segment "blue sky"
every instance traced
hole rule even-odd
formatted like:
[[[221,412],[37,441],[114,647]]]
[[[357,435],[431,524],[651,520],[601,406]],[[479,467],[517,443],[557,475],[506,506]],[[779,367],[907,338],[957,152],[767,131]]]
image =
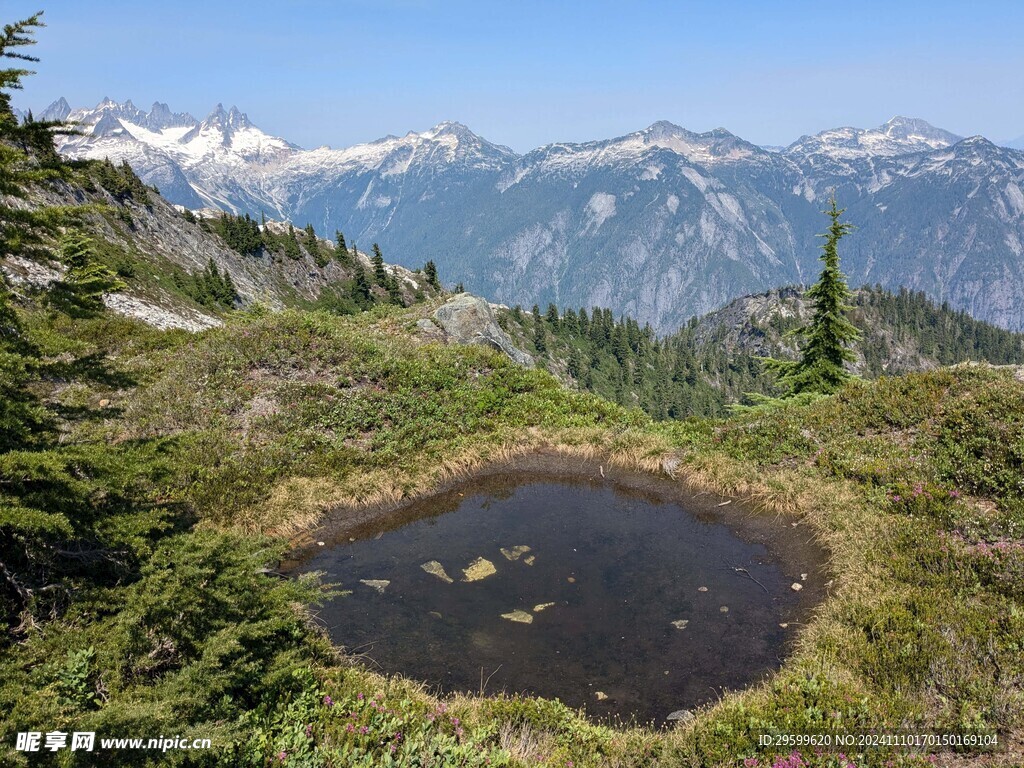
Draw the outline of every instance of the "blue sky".
[[[43,59],[14,104],[39,109],[62,94],[75,106],[94,104],[105,96],[147,107],[156,99],[201,118],[218,102],[238,105],[261,128],[305,146],[340,146],[425,128],[448,118],[461,121],[486,138],[522,151],[553,141],[578,141],[620,135],[663,118],[697,131],[722,126],[757,144],[787,144],[802,134],[842,125],[875,126],[897,113],[921,118],[958,133],[1002,140],[1024,135],[1024,2],[980,2],[762,2],[571,2],[427,0],[156,1],[4,0],[3,23],[43,8],[46,23],[34,52]]]

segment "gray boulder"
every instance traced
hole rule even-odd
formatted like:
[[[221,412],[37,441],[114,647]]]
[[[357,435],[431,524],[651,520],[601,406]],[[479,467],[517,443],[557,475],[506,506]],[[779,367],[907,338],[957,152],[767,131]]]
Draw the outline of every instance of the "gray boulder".
[[[669,714],[666,718],[667,721],[676,721],[686,723],[696,718],[695,716],[691,711],[684,709],[677,710]]]
[[[498,324],[492,308],[485,300],[467,293],[461,293],[451,299],[435,311],[433,316],[444,330],[451,341],[462,344],[478,344],[487,346],[502,352],[519,365],[532,368],[534,361],[530,355],[516,347],[508,335]]]

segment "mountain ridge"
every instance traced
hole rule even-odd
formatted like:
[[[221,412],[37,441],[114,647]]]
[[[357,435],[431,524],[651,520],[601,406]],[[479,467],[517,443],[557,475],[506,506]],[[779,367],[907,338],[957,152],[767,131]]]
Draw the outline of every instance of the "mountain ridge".
[[[173,113],[159,102],[146,114],[131,104],[105,100],[94,109],[68,113],[98,134],[69,137],[59,147],[68,156],[124,160],[174,202],[193,208],[208,206],[312,224],[323,231],[340,229],[357,242],[378,242],[389,251],[435,261],[444,274],[504,303],[563,303],[610,306],[666,331],[735,297],[791,283],[810,283],[815,275],[821,202],[835,192],[859,231],[844,244],[844,262],[854,282],[915,289],[1006,328],[1024,327],[1024,154],[977,137],[963,138],[918,119],[898,116],[873,129],[839,128],[804,137],[778,152],[759,147],[721,128],[699,134],[664,120],[619,137],[579,143],[555,142],[522,154],[490,142],[456,121],[340,149],[303,149],[261,131],[240,111],[218,105],[204,121],[150,131]]]

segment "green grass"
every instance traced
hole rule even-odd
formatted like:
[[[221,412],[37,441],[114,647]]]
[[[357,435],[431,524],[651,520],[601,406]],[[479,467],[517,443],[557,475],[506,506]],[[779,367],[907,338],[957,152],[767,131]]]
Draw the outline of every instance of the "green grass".
[[[727,419],[655,423],[641,413],[563,388],[546,372],[519,369],[489,349],[420,344],[409,330],[426,309],[379,308],[351,317],[295,311],[234,316],[226,327],[198,334],[162,333],[113,316],[79,322],[29,315],[30,332],[60,372],[36,385],[62,420],[62,451],[80,451],[108,469],[103,483],[128,486],[116,464],[132,475],[133,497],[156,517],[155,527],[136,533],[133,558],[117,579],[79,579],[76,596],[1,652],[0,705],[9,714],[0,732],[6,746],[15,730],[62,728],[211,736],[219,743],[208,764],[333,766],[380,765],[642,766],[773,764],[791,751],[758,747],[760,733],[844,732],[873,727],[998,731],[1004,739],[1022,734],[1024,662],[1024,385],[1005,372],[970,366],[850,385],[833,398]],[[514,452],[540,447],[601,456],[641,471],[655,471],[668,457],[682,462],[679,477],[787,516],[819,539],[832,553],[829,596],[804,629],[786,666],[763,684],[728,696],[686,725],[667,732],[597,725],[559,703],[528,698],[457,697],[442,703],[408,680],[382,677],[336,656],[298,606],[323,597],[314,584],[276,581],[258,571],[329,507],[398,499],[426,492],[443,479]],[[855,766],[929,764],[894,750],[847,757]],[[844,766],[836,755],[800,750],[808,766]],[[178,754],[171,763],[201,765],[204,758]]]

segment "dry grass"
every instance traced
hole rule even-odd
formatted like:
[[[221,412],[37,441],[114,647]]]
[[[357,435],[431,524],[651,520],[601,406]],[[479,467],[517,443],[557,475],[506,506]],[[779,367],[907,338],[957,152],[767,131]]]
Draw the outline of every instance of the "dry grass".
[[[554,430],[529,429],[493,442],[482,441],[438,461],[424,459],[408,472],[382,468],[362,471],[343,478],[288,478],[277,483],[266,500],[234,516],[230,525],[249,533],[259,533],[286,538],[298,544],[308,538],[308,534],[329,516],[341,518],[367,508],[389,508],[424,497],[447,485],[464,480],[491,465],[509,464],[521,457],[540,452],[637,472],[661,474],[672,449],[664,438],[635,431],[613,434],[597,429],[576,429]]]

